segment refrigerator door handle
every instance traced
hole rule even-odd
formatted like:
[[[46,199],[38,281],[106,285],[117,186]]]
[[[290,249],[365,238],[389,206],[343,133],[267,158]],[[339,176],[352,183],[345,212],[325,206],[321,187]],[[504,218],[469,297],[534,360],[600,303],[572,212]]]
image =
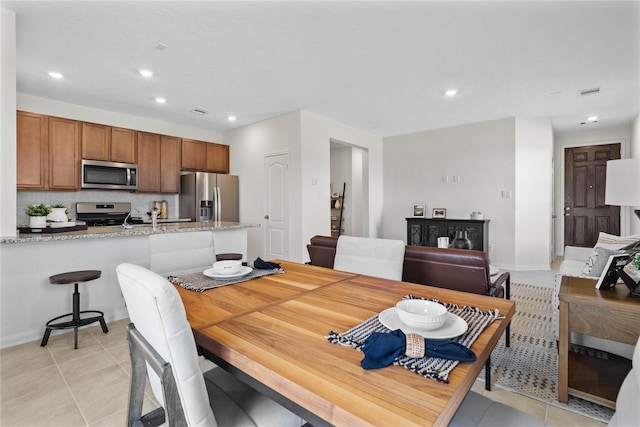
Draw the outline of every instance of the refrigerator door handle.
[[[216,221],[221,221],[221,200],[220,187],[216,187],[216,213],[217,211],[216,217]]]

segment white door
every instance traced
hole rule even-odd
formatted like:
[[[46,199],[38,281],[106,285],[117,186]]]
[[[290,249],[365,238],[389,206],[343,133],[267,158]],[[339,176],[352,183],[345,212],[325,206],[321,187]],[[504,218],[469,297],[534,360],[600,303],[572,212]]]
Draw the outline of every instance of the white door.
[[[288,260],[290,255],[290,248],[289,191],[288,173],[289,155],[285,154],[269,155],[264,158],[264,204],[265,210],[264,221],[265,260],[276,259]]]

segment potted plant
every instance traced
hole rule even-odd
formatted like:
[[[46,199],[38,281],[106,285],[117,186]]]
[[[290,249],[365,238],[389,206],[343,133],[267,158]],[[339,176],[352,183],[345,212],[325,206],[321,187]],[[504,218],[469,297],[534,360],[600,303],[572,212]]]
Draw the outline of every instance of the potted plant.
[[[28,205],[24,212],[30,217],[30,228],[42,228],[46,227],[47,215],[51,212],[51,208],[43,203],[36,205]]]
[[[67,222],[68,220],[67,214],[68,212],[67,208],[63,205],[59,204],[55,204],[51,206],[51,212],[47,216],[47,220],[53,222]]]

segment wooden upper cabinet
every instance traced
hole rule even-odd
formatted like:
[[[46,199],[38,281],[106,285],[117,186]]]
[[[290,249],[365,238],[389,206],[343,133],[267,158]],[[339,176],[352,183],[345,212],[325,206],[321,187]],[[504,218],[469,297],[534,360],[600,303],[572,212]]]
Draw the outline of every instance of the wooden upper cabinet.
[[[205,142],[186,139],[182,139],[182,156],[181,167],[183,170],[198,171],[206,171],[206,157],[207,151]]]
[[[182,142],[182,169],[185,170],[210,172],[225,173],[229,173],[229,147],[226,145],[183,139]]]
[[[180,190],[180,178],[181,156],[181,139],[178,137],[163,136],[161,136],[160,151],[160,192],[165,193],[178,193]]]
[[[82,158],[86,159],[118,162],[127,163],[136,163],[136,132],[133,130],[113,127],[90,123],[82,123]]]
[[[46,183],[48,169],[47,160],[48,132],[48,118],[44,115],[20,111],[17,111],[17,190],[42,190],[46,189],[47,181]]]
[[[111,161],[127,163],[136,163],[136,133],[134,130],[121,128],[111,127]]]
[[[111,128],[107,126],[89,123],[82,123],[82,158],[84,159],[110,161]]]
[[[137,132],[138,185],[138,192],[160,192],[161,163],[160,162],[160,144],[161,136],[157,134],[153,134],[145,132]]]
[[[79,190],[80,186],[80,145],[81,123],[77,121],[73,120],[55,117],[49,117],[48,122],[49,128],[48,151],[49,163],[48,188],[52,190]]]
[[[209,143],[205,145],[207,150],[206,161],[206,170],[209,172],[213,172],[229,174],[229,146],[225,145],[212,143]]]

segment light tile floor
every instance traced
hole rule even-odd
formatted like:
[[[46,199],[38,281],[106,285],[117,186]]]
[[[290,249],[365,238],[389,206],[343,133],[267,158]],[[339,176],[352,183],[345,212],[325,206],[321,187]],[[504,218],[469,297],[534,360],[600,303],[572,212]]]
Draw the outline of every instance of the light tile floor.
[[[98,326],[85,328],[79,332],[79,350],[73,350],[73,334],[53,334],[47,346],[42,348],[37,341],[0,350],[0,423],[1,427],[24,426],[54,426],[58,427],[93,426],[126,426],[126,412],[128,396],[130,365],[126,335],[127,319],[109,323],[109,333],[104,335]],[[554,426],[602,427],[604,424],[515,393],[502,390],[494,386],[491,392],[484,391],[484,383],[479,381],[473,387],[474,391],[528,413]],[[553,286],[554,271],[512,272],[512,282]],[[149,393],[145,405],[145,411],[158,406]],[[210,362],[201,360],[203,369],[211,367]]]

